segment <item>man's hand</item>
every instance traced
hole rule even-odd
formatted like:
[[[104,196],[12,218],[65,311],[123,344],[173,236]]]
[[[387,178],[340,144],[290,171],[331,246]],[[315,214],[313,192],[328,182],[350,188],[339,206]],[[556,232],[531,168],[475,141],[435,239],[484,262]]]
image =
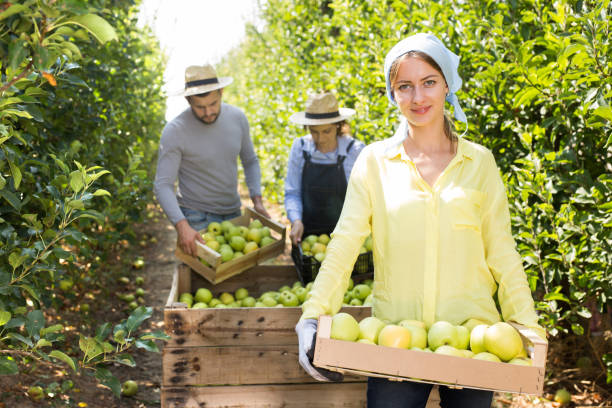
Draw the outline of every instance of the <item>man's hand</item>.
[[[268,218],[271,218],[269,214],[266,210],[263,204],[263,201],[261,196],[254,196],[252,197],[251,197],[255,211],[264,216]]]
[[[292,223],[291,227],[290,236],[291,240],[294,245],[298,245],[301,242],[304,230],[304,228],[303,224],[301,220],[296,220]]]
[[[197,240],[204,244],[205,244],[204,240],[196,230],[191,227],[186,219],[181,219],[175,226],[177,233],[178,247],[185,253],[192,256],[197,256],[196,244],[195,241]]]

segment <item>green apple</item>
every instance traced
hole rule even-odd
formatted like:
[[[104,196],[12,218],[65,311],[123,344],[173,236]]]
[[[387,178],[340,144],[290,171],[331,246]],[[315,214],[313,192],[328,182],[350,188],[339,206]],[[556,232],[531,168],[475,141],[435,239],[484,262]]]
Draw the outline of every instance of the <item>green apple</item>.
[[[406,320],[402,320],[399,324],[400,324],[405,327],[405,326],[410,325],[420,327],[426,330],[426,324],[423,322],[418,320],[410,319],[404,319]]]
[[[192,294],[187,292],[185,293],[180,294],[178,301],[181,303],[184,303],[188,305],[188,307],[191,307],[193,303],[194,300]]]
[[[263,238],[261,231],[259,228],[252,228],[248,230],[247,236],[247,240],[252,241],[258,244],[260,243],[262,238]]]
[[[411,347],[417,347],[423,349],[427,347],[427,332],[423,326],[421,326],[421,322],[413,320],[403,320],[397,324],[408,329],[411,333]]]
[[[222,231],[222,228],[220,223],[218,222],[212,222],[208,225],[207,230],[207,231],[215,235],[219,235]]]
[[[300,304],[304,302],[306,299],[307,294],[309,293],[308,289],[307,289],[303,287],[299,287],[294,290],[293,291],[296,296],[297,296],[300,303]]]
[[[376,345],[377,344],[371,341],[372,340],[364,339],[358,339],[357,342],[360,343],[374,345]]]
[[[144,283],[144,278],[141,276],[139,276],[135,278],[134,283],[139,286],[143,285]]]
[[[80,310],[85,313],[89,312],[90,308],[90,305],[87,303],[81,303],[80,306]]]
[[[470,334],[470,349],[476,354],[487,351],[484,342],[484,335],[486,331],[489,326],[485,324],[481,324],[473,328]]]
[[[290,307],[294,307],[299,305],[299,299],[293,292],[286,290],[282,292],[281,293],[280,298],[280,302],[283,306]]]
[[[220,245],[226,244],[227,242],[224,236],[222,235],[217,235],[215,238],[216,241],[219,242]]]
[[[343,303],[347,304],[348,305],[353,298],[353,296],[352,291],[346,291],[343,298]]]
[[[348,313],[341,312],[336,314],[332,317],[331,332],[330,338],[334,339],[348,341],[355,341],[358,339],[360,331],[359,325],[355,319]]]
[[[206,242],[206,246],[207,246],[214,251],[218,252],[221,244],[215,239],[207,241]]]
[[[246,254],[255,251],[259,248],[257,243],[253,241],[250,241],[246,243],[246,244],[243,251]]]
[[[303,252],[310,252],[311,248],[311,247],[310,243],[306,241],[302,241],[301,246]]]
[[[377,344],[379,333],[385,325],[383,321],[373,316],[362,319],[359,323],[359,327],[360,331],[359,335],[359,339],[365,339]]]
[[[354,297],[355,297],[363,301],[371,293],[371,289],[368,285],[364,284],[357,284],[359,285],[355,285],[353,289],[352,289]]]
[[[470,343],[470,333],[468,329],[464,326],[456,326],[456,328],[459,340],[457,346],[458,349],[467,349]]]
[[[495,355],[491,353],[487,352],[482,352],[478,353],[475,353],[472,359],[489,361],[492,362],[501,362],[501,360]]]
[[[221,226],[222,232],[226,233],[227,232],[234,226],[232,222],[227,220],[222,222],[221,221]]]
[[[132,266],[133,266],[134,269],[139,269],[143,268],[145,264],[144,260],[140,257],[134,261]]]
[[[232,249],[228,247],[224,248],[221,248],[219,252],[220,253],[222,262],[227,262],[233,259],[234,255],[234,253]]]
[[[326,250],[326,246],[323,244],[319,242],[315,242],[317,243],[312,244],[311,248],[311,252],[316,255],[318,253],[324,253]]]
[[[254,219],[249,225],[249,229],[253,229],[254,228],[259,229],[263,227],[263,225],[260,220],[256,219]]]
[[[326,255],[325,252],[317,252],[319,253],[315,253],[314,257],[318,262],[322,263],[325,258]]]
[[[236,259],[244,255],[244,253],[240,251],[236,251],[235,253],[234,251],[233,258],[231,259]]]
[[[241,251],[245,248],[246,242],[246,240],[241,236],[232,236],[229,241],[230,245],[234,251]]]
[[[73,281],[69,279],[62,279],[61,281],[60,279],[59,285],[60,289],[64,292],[66,292],[70,291],[73,287]]]
[[[470,318],[461,325],[465,327],[471,332],[476,326],[484,324],[487,325],[489,325],[487,323],[478,319],[472,318]]]
[[[269,227],[262,227],[261,230],[262,235],[262,239],[268,237],[269,239],[271,235],[271,231]]]
[[[256,302],[255,298],[251,296],[247,296],[241,300],[241,306],[244,307],[255,307],[257,302]]]
[[[530,366],[532,365],[532,361],[530,359],[526,358],[522,358],[516,357],[518,358],[514,358],[507,363],[518,365]]]
[[[257,301],[254,306],[255,307],[267,307],[263,302]]]
[[[366,297],[366,298],[363,302],[363,306],[372,306],[373,299],[373,295],[371,294]]]
[[[32,386],[28,388],[27,392],[29,397],[34,401],[38,402],[44,399],[44,397],[45,397],[43,388],[39,386]]]
[[[214,308],[228,308],[229,306],[223,303],[220,303],[216,305],[215,304]]]
[[[368,236],[364,242],[364,247],[365,247],[367,251],[372,251],[373,247],[373,244],[371,235],[369,236]]]
[[[325,234],[321,234],[318,238],[318,242],[324,245],[326,245],[329,243],[330,239],[329,235]]]
[[[272,238],[268,236],[263,236],[265,237],[262,237],[260,245],[262,247],[266,246],[275,242],[276,241]]]
[[[461,351],[463,355],[463,357],[467,358],[471,358],[475,355],[474,354],[471,350],[463,349],[458,350]]]
[[[571,400],[571,394],[564,388],[562,388],[557,390],[554,397],[554,401],[562,405],[570,404]]]
[[[435,353],[440,354],[453,356],[458,357],[464,357],[464,355],[461,350],[449,345],[443,345],[438,347],[435,351]]]
[[[221,300],[217,299],[219,298],[214,298],[208,303],[209,305],[209,307],[213,308],[220,304],[222,304]]]
[[[514,327],[505,322],[498,322],[487,328],[485,332],[484,339],[485,348],[490,352],[498,356],[503,361],[508,361],[516,357],[521,352],[523,345],[520,335]]]
[[[411,332],[406,328],[398,325],[390,324],[382,328],[379,333],[378,340],[378,344],[382,346],[406,349],[410,349],[411,339]]]
[[[448,345],[452,346],[456,348],[459,343],[459,336],[456,328],[457,327],[446,321],[438,321],[432,324],[428,332],[428,343],[430,348],[434,351],[439,347],[443,345]]]
[[[352,290],[354,286],[354,282],[352,278],[349,278],[348,286],[347,290]]]
[[[238,228],[239,230],[240,236],[246,240],[248,235],[249,229],[245,226],[239,226]]]
[[[354,298],[350,300],[349,305],[352,306],[362,306],[363,304],[363,303],[360,299],[356,298]]]
[[[207,232],[200,235],[205,242],[217,240],[215,238],[215,234],[214,234],[210,232]]]
[[[137,288],[135,291],[135,295],[140,297],[144,296],[145,292],[143,288]]]
[[[204,302],[197,302],[193,304],[192,309],[203,309],[208,308],[208,304]]]
[[[209,289],[205,288],[200,288],[196,291],[194,299],[197,302],[209,303],[213,297],[212,293]]]
[[[363,281],[362,284],[366,284],[367,285],[371,288],[373,287],[373,280],[371,279],[367,279]]]
[[[231,237],[238,236],[240,236],[240,231],[239,227],[235,226],[232,225],[227,232],[224,233],[224,238],[225,236],[226,241],[230,242]]]
[[[260,301],[266,306],[264,307],[273,307],[277,305],[277,301],[270,295],[262,297]]]
[[[132,302],[129,302],[128,307],[132,310],[136,310],[134,309],[138,308],[139,304],[135,301],[130,301]]]
[[[316,243],[318,242],[318,237],[315,235],[308,235],[304,240],[304,242],[307,242],[310,246],[311,247]]]
[[[219,299],[223,304],[227,305],[231,303],[235,300],[233,295],[231,293],[227,292],[224,292],[219,295]]]
[[[133,396],[137,393],[138,389],[138,385],[135,381],[131,380],[126,380],[122,385],[121,389],[121,393],[126,396]]]
[[[237,300],[241,300],[249,296],[249,293],[247,289],[242,287],[242,288],[237,289],[234,294],[235,299]]]

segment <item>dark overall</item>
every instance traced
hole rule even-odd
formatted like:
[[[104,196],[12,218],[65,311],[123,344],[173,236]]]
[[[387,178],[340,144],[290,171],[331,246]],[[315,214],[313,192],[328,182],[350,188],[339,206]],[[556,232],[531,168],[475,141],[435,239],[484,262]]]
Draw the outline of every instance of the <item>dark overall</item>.
[[[302,220],[304,227],[304,237],[313,234],[330,234],[335,227],[341,213],[347,188],[347,183],[343,163],[354,142],[353,139],[349,144],[344,155],[338,155],[336,164],[321,164],[312,162],[310,153],[303,149],[304,165],[302,172],[301,190],[303,207]],[[302,139],[302,148],[304,143]]]

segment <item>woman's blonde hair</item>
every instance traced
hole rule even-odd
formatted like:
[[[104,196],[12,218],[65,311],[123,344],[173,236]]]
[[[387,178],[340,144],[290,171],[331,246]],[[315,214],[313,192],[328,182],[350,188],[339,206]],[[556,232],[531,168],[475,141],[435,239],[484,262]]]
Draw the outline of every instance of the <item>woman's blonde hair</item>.
[[[392,64],[389,71],[389,76],[392,92],[398,75],[400,63],[405,59],[413,57],[421,59],[430,65],[440,73],[444,79],[444,75],[442,70],[435,60],[425,53],[420,51],[410,51],[395,60]],[[445,134],[451,142],[456,142],[458,138],[455,132],[452,120],[445,110],[444,117],[444,123],[443,128]]]

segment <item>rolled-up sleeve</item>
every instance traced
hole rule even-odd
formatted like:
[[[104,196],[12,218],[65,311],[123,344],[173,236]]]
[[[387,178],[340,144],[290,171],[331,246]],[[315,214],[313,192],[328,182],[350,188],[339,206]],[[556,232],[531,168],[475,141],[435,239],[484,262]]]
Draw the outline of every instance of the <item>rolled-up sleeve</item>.
[[[367,156],[364,151],[357,159],[353,168],[349,181],[344,205],[338,222],[334,231],[331,235],[332,239],[328,245],[325,259],[322,264],[311,291],[311,297],[304,304],[302,318],[316,318],[322,314],[334,314],[338,312],[342,305],[344,294],[348,287],[349,279],[362,244],[371,231],[372,203],[367,170],[368,165]]]
[[[498,284],[498,297],[502,315],[505,321],[514,321],[533,329],[541,338],[546,338],[546,332],[538,323],[538,318],[535,312],[533,299],[522,264],[522,260],[516,249],[516,245],[512,235],[509,210],[505,187],[492,154],[484,161],[485,173],[489,175],[486,182],[487,199],[483,210],[482,227],[486,261],[490,271]]]

